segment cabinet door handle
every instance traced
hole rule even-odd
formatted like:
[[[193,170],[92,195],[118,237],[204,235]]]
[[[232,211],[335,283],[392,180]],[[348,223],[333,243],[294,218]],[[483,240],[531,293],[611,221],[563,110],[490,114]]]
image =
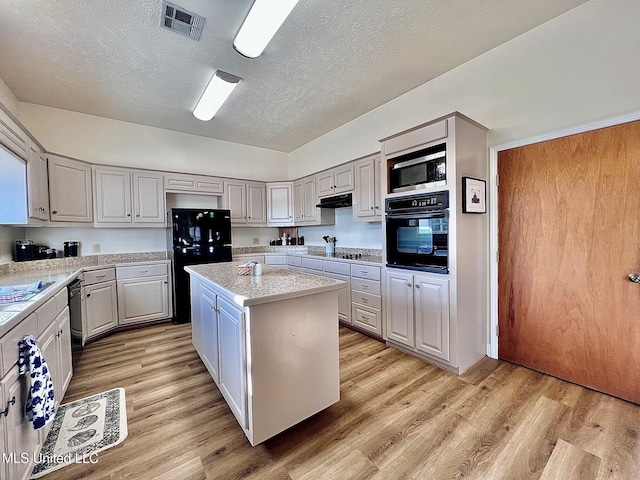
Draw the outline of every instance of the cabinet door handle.
[[[375,208],[373,206],[369,208],[372,210]]]
[[[140,214],[136,214],[136,217],[139,218],[140,216]]]
[[[375,206],[375,209],[379,209],[379,206]]]
[[[131,217],[131,214],[129,213],[128,212],[127,217]]]
[[[139,270],[138,273],[146,273],[149,271],[147,270]]]
[[[361,301],[364,303],[367,303],[368,301],[369,300],[363,297],[361,297]]]
[[[361,314],[361,318],[365,320],[370,320],[370,317],[369,317],[362,315]]]
[[[421,287],[419,286],[421,285],[417,284],[416,283],[415,288],[419,289]]]
[[[55,214],[59,213],[58,212],[54,210],[55,211],[50,212],[55,215]]]
[[[361,270],[360,273],[366,275],[369,273],[366,271]]]
[[[101,274],[103,275],[96,275],[96,278],[103,278],[107,275],[105,274]]]
[[[11,400],[7,402],[7,403],[6,407],[4,411],[0,412],[0,415],[4,415],[6,417],[8,414],[10,406],[15,405],[16,401],[16,399],[14,395]]]
[[[91,296],[91,293],[89,293],[87,294],[86,295],[87,298]]]
[[[164,284],[168,284],[168,282],[166,281],[164,281]]]
[[[412,287],[412,284],[411,283],[407,283],[407,287]]]
[[[368,285],[360,284],[361,288],[367,289],[369,287]]]

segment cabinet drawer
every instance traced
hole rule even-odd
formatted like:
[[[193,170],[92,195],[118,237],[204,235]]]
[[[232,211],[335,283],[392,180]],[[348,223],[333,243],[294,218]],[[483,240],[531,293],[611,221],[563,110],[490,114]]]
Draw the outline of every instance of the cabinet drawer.
[[[287,263],[287,259],[286,255],[265,255],[265,263],[268,265],[286,265]]]
[[[287,265],[293,266],[296,267],[301,267],[301,257],[297,256],[291,256],[287,255]]]
[[[47,328],[56,317],[59,312],[57,310],[57,303],[55,297],[52,297],[35,311],[34,316],[37,316],[37,330],[33,335],[37,337],[39,335]]]
[[[379,311],[371,311],[354,304],[352,307],[352,321],[354,325],[377,334],[381,335],[381,316]]]
[[[265,263],[265,257],[266,256],[262,255],[241,254],[233,257],[233,261],[237,261],[242,263],[251,262]]]
[[[56,308],[56,316],[63,311],[68,304],[68,292],[66,287],[61,289],[58,293],[55,294]]]
[[[116,276],[118,280],[132,278],[146,277],[168,275],[168,265],[164,263],[162,264],[147,264],[123,267],[118,267],[116,270]]]
[[[322,272],[323,268],[323,261],[320,259],[302,257],[302,267],[307,269],[316,270]]]
[[[376,295],[381,295],[381,285],[379,281],[372,280],[361,278],[354,278],[352,281],[352,289],[357,291],[370,293]]]
[[[115,268],[106,268],[108,269],[103,269],[84,272],[83,275],[84,285],[90,285],[102,282],[110,281],[115,280]]]
[[[343,275],[350,275],[350,264],[346,262],[342,262],[328,261],[323,261],[324,271],[326,272],[335,273]]]
[[[381,308],[381,296],[359,291],[352,289],[351,296],[353,302],[357,303],[373,308],[380,310]]]
[[[379,281],[380,279],[380,267],[374,266],[365,265],[357,264],[351,264],[351,276],[354,277],[374,280]]]
[[[38,336],[38,323],[36,311],[30,315],[2,337],[0,344],[0,348],[2,355],[2,377],[18,362],[19,354],[18,342],[26,335],[32,335],[37,338]]]

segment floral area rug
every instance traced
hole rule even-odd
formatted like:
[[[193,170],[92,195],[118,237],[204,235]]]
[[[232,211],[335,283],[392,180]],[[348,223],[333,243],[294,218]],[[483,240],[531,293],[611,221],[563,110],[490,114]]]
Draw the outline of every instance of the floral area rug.
[[[59,406],[46,440],[40,452],[35,459],[35,464],[31,478],[35,479],[72,463],[96,463],[98,459],[98,453],[122,442],[127,437],[127,425],[125,392],[123,388],[115,389]]]

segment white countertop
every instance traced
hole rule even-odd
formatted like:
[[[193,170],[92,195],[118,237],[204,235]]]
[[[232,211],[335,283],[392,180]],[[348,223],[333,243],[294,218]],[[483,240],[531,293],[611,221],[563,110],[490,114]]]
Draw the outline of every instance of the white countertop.
[[[186,271],[214,284],[228,293],[228,297],[236,304],[243,307],[282,300],[329,291],[346,288],[346,282],[330,278],[287,270],[283,268],[266,265],[262,265],[262,276],[248,276],[238,275],[235,267],[239,262],[226,262],[221,263],[197,265],[185,267]]]

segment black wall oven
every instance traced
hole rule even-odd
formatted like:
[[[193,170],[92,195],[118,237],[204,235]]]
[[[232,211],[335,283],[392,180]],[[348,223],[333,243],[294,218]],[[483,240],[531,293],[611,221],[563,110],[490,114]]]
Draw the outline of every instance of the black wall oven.
[[[387,266],[439,273],[448,274],[448,236],[449,200],[448,191],[386,199],[386,242]]]

